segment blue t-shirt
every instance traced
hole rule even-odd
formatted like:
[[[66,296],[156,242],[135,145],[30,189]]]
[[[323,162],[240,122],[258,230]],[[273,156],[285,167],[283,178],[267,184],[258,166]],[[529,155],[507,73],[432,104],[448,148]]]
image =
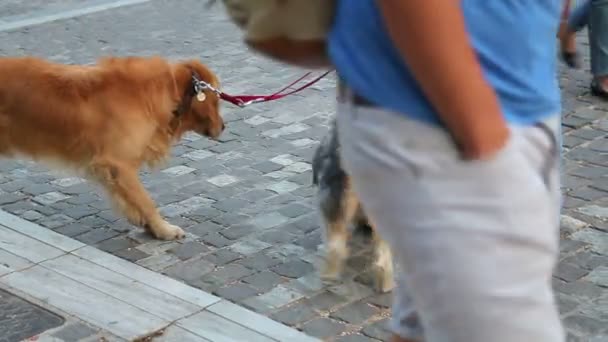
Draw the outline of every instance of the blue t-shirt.
[[[528,125],[560,112],[561,108],[559,86],[557,82],[556,34],[563,0],[460,0],[470,38],[483,69],[486,78],[498,94],[502,110],[506,120],[512,124]],[[439,125],[438,115],[426,98],[388,35],[376,0],[339,0],[334,26],[329,37],[329,54],[343,80],[359,95],[378,105],[410,117]],[[449,56],[443,56],[444,60],[449,63]]]

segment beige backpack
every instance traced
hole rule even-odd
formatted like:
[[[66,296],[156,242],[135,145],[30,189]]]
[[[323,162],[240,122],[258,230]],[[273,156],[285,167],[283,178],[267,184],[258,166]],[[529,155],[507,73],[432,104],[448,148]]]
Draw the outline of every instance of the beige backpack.
[[[229,17],[244,33],[244,40],[250,47],[271,57],[293,64],[305,64],[318,57],[325,54],[325,42],[327,34],[331,26],[334,14],[335,0],[222,0]]]

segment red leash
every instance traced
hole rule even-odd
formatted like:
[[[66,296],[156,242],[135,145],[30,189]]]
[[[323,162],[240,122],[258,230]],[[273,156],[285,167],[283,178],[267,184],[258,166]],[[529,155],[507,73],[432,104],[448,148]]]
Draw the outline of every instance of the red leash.
[[[334,70],[330,70],[310,81],[300,87],[288,92],[284,92],[288,89],[299,83],[310,75],[312,75],[310,71],[298,79],[275,93],[268,95],[229,95],[220,90],[215,88],[208,83],[193,76],[193,81],[196,93],[198,94],[206,89],[216,93],[219,98],[242,108],[251,104],[272,101],[297,93],[313,85],[331,73]]]

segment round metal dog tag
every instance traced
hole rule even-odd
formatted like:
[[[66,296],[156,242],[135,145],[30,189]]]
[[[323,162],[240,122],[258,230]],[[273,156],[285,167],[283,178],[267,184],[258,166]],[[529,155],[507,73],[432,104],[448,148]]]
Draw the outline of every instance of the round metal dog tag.
[[[196,97],[199,102],[202,102],[206,100],[206,94],[204,92],[200,92]]]

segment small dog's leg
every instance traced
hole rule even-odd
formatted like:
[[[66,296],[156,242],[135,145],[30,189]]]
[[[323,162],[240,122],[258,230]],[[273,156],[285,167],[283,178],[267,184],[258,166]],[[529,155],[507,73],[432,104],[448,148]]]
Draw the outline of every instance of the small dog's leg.
[[[168,223],[161,217],[154,202],[147,192],[139,179],[136,168],[129,167],[122,164],[110,161],[99,161],[92,164],[89,168],[89,173],[93,178],[104,186],[111,196],[114,203],[132,224],[142,227],[158,239],[167,240],[173,240],[185,237],[184,231],[179,227]]]
[[[325,264],[321,276],[325,280],[336,280],[341,276],[345,262],[349,255],[349,250],[347,245],[350,234],[348,231],[348,226],[352,221],[359,207],[359,203],[356,196],[348,189],[344,189],[346,190],[343,196],[339,215],[332,220],[324,217],[326,230],[326,238],[325,245],[326,251]]]
[[[342,273],[344,263],[349,254],[347,243],[349,233],[347,229],[347,222],[342,221],[327,223],[326,241],[325,244],[326,251],[324,267],[321,274],[322,279],[329,280],[335,280],[339,279]]]
[[[375,230],[373,233],[375,257],[375,277],[377,289],[381,292],[388,292],[394,288],[393,268],[392,253],[389,244],[379,236]]]

